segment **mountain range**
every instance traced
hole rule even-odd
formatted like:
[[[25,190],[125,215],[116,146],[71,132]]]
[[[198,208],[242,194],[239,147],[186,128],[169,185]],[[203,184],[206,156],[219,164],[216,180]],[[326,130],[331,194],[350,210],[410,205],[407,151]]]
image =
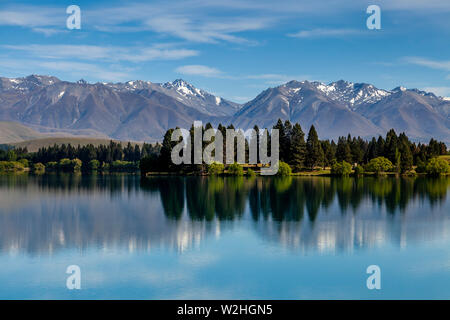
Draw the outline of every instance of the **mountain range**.
[[[0,78],[0,121],[17,122],[45,135],[73,135],[148,142],[161,141],[166,129],[176,127],[189,128],[195,120],[227,125],[233,123],[235,127],[245,129],[252,128],[255,124],[262,128],[272,127],[278,118],[300,123],[306,133],[313,123],[321,138],[333,139],[350,134],[367,138],[384,134],[392,127],[398,132],[406,132],[413,140],[426,142],[432,137],[450,144],[450,99],[419,90],[400,87],[390,90],[379,89],[370,84],[349,82],[342,80],[328,84],[306,81],[291,81],[277,87],[266,89],[252,100],[242,105],[204,91],[181,79],[165,83],[156,83],[138,80],[121,83],[88,83],[82,79],[76,82],[63,81],[51,76],[32,75],[22,78]]]

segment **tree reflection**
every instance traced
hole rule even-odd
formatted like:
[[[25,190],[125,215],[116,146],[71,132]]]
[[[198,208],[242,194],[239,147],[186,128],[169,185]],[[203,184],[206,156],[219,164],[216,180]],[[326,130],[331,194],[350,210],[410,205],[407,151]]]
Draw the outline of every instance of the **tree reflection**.
[[[344,216],[350,209],[355,215],[363,203],[368,200],[374,205],[385,208],[386,212],[393,215],[397,212],[406,212],[410,202],[415,199],[428,200],[431,206],[445,200],[449,184],[450,178],[409,178],[375,177],[358,178],[344,177],[340,178],[320,177],[261,177],[249,179],[242,177],[192,177],[188,178],[161,177],[157,178],[149,178],[140,186],[153,185],[160,193],[167,217],[180,219],[185,200],[187,204],[187,213],[192,220],[201,220],[210,221],[216,218],[220,220],[231,220],[238,219],[244,215],[247,201],[251,217],[255,221],[271,219],[275,221],[301,221],[306,211],[309,221],[314,222],[320,212],[325,212],[335,201],[340,211]],[[175,202],[179,204],[174,210]]]
[[[100,246],[119,244],[133,248],[137,246],[144,248],[160,243],[183,248],[205,236],[235,225],[219,222],[248,219],[263,237],[294,245],[317,248],[372,245],[376,240],[390,238],[395,241],[422,235],[415,226],[429,223],[433,229],[426,236],[445,233],[446,209],[450,178],[410,178],[376,177],[352,178],[310,177],[192,177],[151,177],[143,179],[137,176],[121,175],[86,175],[54,174],[38,176],[25,175],[0,175],[0,251],[18,247],[25,248],[31,252],[48,251],[67,246],[87,247],[93,244]]]

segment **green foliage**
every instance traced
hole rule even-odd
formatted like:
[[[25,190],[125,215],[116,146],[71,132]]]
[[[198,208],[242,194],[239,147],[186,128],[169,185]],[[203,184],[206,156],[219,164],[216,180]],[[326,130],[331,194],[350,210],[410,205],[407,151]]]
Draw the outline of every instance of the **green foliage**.
[[[137,144],[133,146],[130,142],[124,147],[122,147],[122,143],[113,141],[108,144],[101,144],[97,146],[91,144],[75,147],[70,144],[63,144],[40,148],[37,152],[30,155],[34,163],[41,162],[41,163],[58,162],[63,158],[72,159],[79,158],[86,166],[92,160],[97,160],[101,163],[105,162],[110,163],[116,160],[121,160],[135,162],[139,162],[141,158],[153,154],[159,154],[161,147],[160,143],[152,144],[145,143],[141,146]],[[19,149],[15,149],[15,151],[20,157],[24,150]]]
[[[314,126],[312,125],[308,134],[308,136],[306,144],[307,155],[306,156],[306,163],[309,168],[312,169],[316,166],[322,166],[323,164],[324,156],[320,141],[319,141],[317,132],[316,131]]]
[[[32,168],[32,171],[36,173],[43,173],[45,170],[45,165],[41,163],[35,163]]]
[[[141,159],[139,167],[140,167],[141,175],[145,175],[149,172],[151,172],[158,171],[159,167],[159,160],[157,155],[155,154],[151,154],[146,156]]]
[[[297,122],[293,127],[291,135],[290,158],[290,164],[294,170],[294,171],[298,171],[302,170],[305,166],[306,154],[306,144],[304,138],[305,135],[302,130],[301,126]]]
[[[30,167],[29,166],[29,161],[26,159],[21,159],[17,161],[19,162],[26,168]]]
[[[373,159],[371,159],[366,168],[367,171],[372,172],[378,173],[385,172],[392,170],[394,167],[391,161],[384,157],[378,157]]]
[[[159,167],[157,171],[173,171],[175,170],[175,166],[172,161],[171,157],[171,153],[173,148],[178,142],[172,142],[171,140],[172,134],[174,131],[174,129],[169,129],[166,133],[164,137],[161,149]]]
[[[404,173],[411,170],[413,165],[413,155],[412,155],[410,143],[407,137],[403,132],[399,137],[399,141],[400,163],[400,170],[403,174]]]
[[[22,171],[24,170],[24,166],[22,163],[15,161],[0,161],[0,172],[15,172]]]
[[[81,170],[82,165],[82,161],[79,159],[73,159],[63,158],[65,159],[61,159],[58,166],[61,171],[68,172],[77,172]]]
[[[437,176],[441,175],[448,174],[450,173],[450,165],[445,159],[433,158],[431,159],[430,159],[426,166],[426,172],[428,175]]]
[[[331,144],[329,140],[324,140],[326,141],[321,141],[321,145],[324,155],[324,166],[331,166],[331,165],[335,160],[336,144],[335,146],[334,140]]]
[[[45,166],[48,172],[49,171],[54,171],[58,169],[58,163],[53,161],[49,162],[45,165]]]
[[[276,175],[281,176],[290,176],[292,173],[292,171],[289,165],[286,163],[282,161],[279,162],[279,167],[278,171]]]
[[[133,162],[127,161],[116,160],[111,163],[109,169],[110,172],[128,172],[130,173],[135,172],[139,170],[139,168],[137,164]]]
[[[9,150],[6,155],[6,161],[12,162],[17,160],[17,155],[15,151],[13,150]]]
[[[346,176],[350,175],[352,167],[351,164],[343,160],[341,162],[337,162],[333,164],[331,168],[331,172],[333,175]]]
[[[103,162],[101,166],[101,171],[106,172],[107,170],[108,172],[110,168],[110,164],[106,162]]]
[[[250,177],[254,177],[256,176],[256,172],[250,168],[248,168],[247,173],[248,176]]]
[[[344,137],[340,137],[338,141],[336,152],[336,160],[339,162],[345,161],[349,163],[353,162],[352,161],[352,157],[351,150],[349,144],[345,138]]]
[[[236,163],[233,163],[227,167],[227,171],[229,175],[236,176],[243,176],[244,172],[243,173],[243,168],[240,164]]]
[[[355,167],[354,170],[355,175],[359,176],[364,174],[364,170],[363,166],[359,165]]]
[[[97,171],[100,167],[100,162],[98,160],[94,159],[90,161],[89,160],[88,166],[88,170],[93,171]]]
[[[212,162],[212,163],[208,165],[208,174],[211,175],[219,175],[223,173],[224,171],[224,166],[222,163],[218,162]]]

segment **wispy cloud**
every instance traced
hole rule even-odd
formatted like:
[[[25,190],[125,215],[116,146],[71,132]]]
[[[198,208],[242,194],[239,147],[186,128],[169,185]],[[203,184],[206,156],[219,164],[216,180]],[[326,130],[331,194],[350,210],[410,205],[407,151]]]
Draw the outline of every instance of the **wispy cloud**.
[[[185,15],[167,15],[165,16],[158,16],[148,19],[145,23],[150,29],[156,32],[173,36],[186,40],[194,42],[215,43],[222,41],[237,43],[243,43],[250,44],[252,41],[236,35],[238,33],[259,30],[266,28],[269,24],[269,19],[265,18],[237,18],[207,19]]]
[[[224,73],[218,69],[202,65],[184,65],[186,66],[182,66],[175,69],[175,72],[185,75],[201,76],[206,77],[224,77]]]
[[[29,45],[3,45],[2,47],[7,49],[25,52],[35,57],[51,59],[68,59],[97,60],[118,61],[141,62],[155,60],[177,60],[198,55],[199,51],[181,48],[174,48],[170,45],[155,45],[151,47],[125,47],[109,46],[111,47],[88,45],[48,45],[33,44]]]
[[[67,32],[67,30],[51,28],[47,28],[35,27],[37,28],[32,28],[32,31],[39,33],[41,33],[48,37],[53,35],[62,33]]]
[[[302,30],[298,32],[292,34],[288,34],[288,36],[298,38],[304,38],[325,37],[334,37],[351,35],[355,35],[363,33],[363,31],[358,29],[313,29],[311,30]]]
[[[426,58],[420,57],[406,57],[402,59],[408,63],[422,66],[434,69],[449,71],[450,71],[450,60],[443,60],[445,61],[439,60],[434,60]]]
[[[34,70],[35,73],[44,74],[65,73],[77,78],[96,79],[99,81],[122,81],[132,79],[132,73],[130,69],[114,65],[101,66],[97,64],[62,60],[56,61],[21,59],[2,58],[0,61],[0,72],[5,73],[11,72],[16,75],[20,73],[25,75],[29,74],[29,70]]]
[[[5,26],[14,26],[29,27],[33,28],[40,27],[56,26],[58,25],[65,26],[65,8],[56,8],[46,7],[44,8],[36,6],[16,6],[1,10],[0,11],[0,25]]]

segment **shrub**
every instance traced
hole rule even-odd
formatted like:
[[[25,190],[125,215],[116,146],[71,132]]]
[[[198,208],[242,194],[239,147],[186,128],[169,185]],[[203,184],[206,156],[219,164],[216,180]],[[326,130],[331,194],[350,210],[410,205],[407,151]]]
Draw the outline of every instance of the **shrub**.
[[[234,164],[229,165],[227,169],[229,174],[235,176],[243,176],[243,168],[240,164],[236,163],[232,163]]]
[[[98,170],[100,166],[100,162],[98,160],[94,159],[92,160],[88,163],[88,170],[92,171],[96,171]]]
[[[359,165],[355,167],[354,170],[355,175],[359,176],[364,174],[364,170],[363,166]]]
[[[67,158],[63,158],[65,159],[61,159],[59,163],[59,169],[65,172],[73,172],[80,171],[80,170],[82,166],[82,161],[78,159],[75,159],[71,160]]]
[[[343,160],[344,161],[334,163],[331,168],[331,173],[334,175],[344,176],[348,176],[351,172],[351,164]]]
[[[110,167],[109,163],[105,162],[103,162],[101,166],[101,171],[106,172],[104,171],[109,171]]]
[[[428,161],[428,162],[426,166],[426,172],[428,175],[437,176],[450,173],[450,167],[448,163],[445,159],[433,158]]]
[[[41,173],[45,171],[45,166],[41,163],[35,163],[32,168],[32,171],[36,173]]]
[[[27,168],[28,166],[29,168],[29,161],[26,159],[21,159],[17,161],[20,162],[23,166]]]
[[[249,177],[255,177],[256,175],[256,173],[253,169],[249,168],[248,167],[247,174]]]
[[[287,163],[280,161],[278,171],[276,175],[281,176],[290,176],[292,173],[292,171],[290,167]]]
[[[58,163],[56,162],[48,162],[45,166],[48,172],[49,171],[54,171],[58,169]]]
[[[212,162],[212,163],[208,165],[208,174],[211,175],[218,175],[222,174],[224,170],[224,166],[222,163],[218,162]]]
[[[416,171],[418,173],[426,173],[426,165],[427,165],[426,163],[422,161],[418,161]]]
[[[371,159],[366,168],[367,170],[368,171],[378,173],[382,172],[386,172],[392,170],[394,167],[391,161],[384,157],[376,157],[378,158]]]
[[[110,166],[109,169],[111,172],[133,172],[138,171],[138,166],[137,164],[133,162],[127,161],[115,160],[117,161],[113,161]]]
[[[24,167],[22,163],[15,161],[0,161],[0,172],[11,172],[20,171],[24,170]]]

